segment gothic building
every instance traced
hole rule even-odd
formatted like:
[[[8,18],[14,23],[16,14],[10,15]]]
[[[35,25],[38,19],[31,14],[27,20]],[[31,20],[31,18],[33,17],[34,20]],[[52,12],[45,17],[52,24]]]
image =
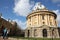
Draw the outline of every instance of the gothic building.
[[[34,37],[39,38],[37,37],[41,38],[45,37],[49,38],[53,38],[51,37],[55,38],[59,38],[58,28],[57,21],[56,22],[57,15],[52,11],[48,10],[45,6],[40,3],[37,3],[33,9],[33,10],[27,17],[27,28],[25,30],[25,37]]]

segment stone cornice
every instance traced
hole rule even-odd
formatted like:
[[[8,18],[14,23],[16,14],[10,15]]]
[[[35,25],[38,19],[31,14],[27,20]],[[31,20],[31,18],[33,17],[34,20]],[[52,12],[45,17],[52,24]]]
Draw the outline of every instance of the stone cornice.
[[[35,11],[30,14],[27,16],[27,18],[38,14],[50,14],[50,15],[54,15],[55,19],[57,18],[57,15],[54,12],[46,10],[45,11]],[[44,12],[46,12],[44,13]],[[41,13],[42,12],[42,13]],[[47,12],[47,13],[46,13]]]

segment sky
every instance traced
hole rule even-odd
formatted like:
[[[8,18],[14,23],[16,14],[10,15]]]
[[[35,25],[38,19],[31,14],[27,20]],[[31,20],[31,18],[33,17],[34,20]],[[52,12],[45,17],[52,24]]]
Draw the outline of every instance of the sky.
[[[9,19],[15,21],[16,21],[20,28],[21,27],[23,29],[27,28],[26,27],[26,17],[29,13],[30,14],[31,11],[32,13],[32,10],[36,3],[41,2],[41,4],[42,4],[49,10],[53,10],[53,13],[54,11],[57,15],[57,18],[58,26],[60,26],[59,23],[60,25],[60,0],[0,0],[0,13],[2,13],[2,17],[7,20]]]

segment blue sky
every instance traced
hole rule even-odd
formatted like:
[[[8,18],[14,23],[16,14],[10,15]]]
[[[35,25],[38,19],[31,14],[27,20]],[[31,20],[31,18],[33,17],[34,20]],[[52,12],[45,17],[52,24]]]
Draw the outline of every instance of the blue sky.
[[[50,10],[52,10],[56,13],[58,17],[57,18],[59,24],[57,25],[60,26],[59,23],[60,25],[60,20],[59,22],[60,18],[59,20],[60,14],[60,0],[0,0],[0,13],[2,13],[2,17],[6,19],[8,19],[16,21],[21,28],[25,29],[26,27],[26,17],[32,10],[32,9],[37,2],[41,2],[44,6],[45,5],[46,8]]]

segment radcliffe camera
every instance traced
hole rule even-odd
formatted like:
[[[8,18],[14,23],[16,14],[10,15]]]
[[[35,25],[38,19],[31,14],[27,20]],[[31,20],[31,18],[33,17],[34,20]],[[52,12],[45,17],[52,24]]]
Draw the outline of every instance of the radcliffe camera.
[[[60,40],[60,17],[59,19],[60,15],[60,8],[59,4],[60,6],[60,1],[58,0],[0,0],[0,40]]]

